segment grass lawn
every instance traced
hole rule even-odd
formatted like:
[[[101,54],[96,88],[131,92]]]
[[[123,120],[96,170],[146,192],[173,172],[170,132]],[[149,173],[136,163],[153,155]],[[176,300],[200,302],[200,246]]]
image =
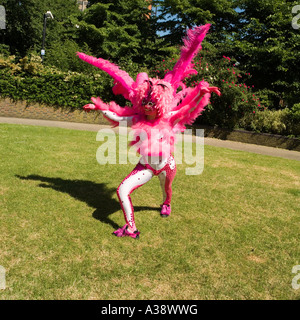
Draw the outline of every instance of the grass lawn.
[[[205,146],[205,165],[203,173],[197,176],[185,175],[186,164],[178,165],[173,190],[172,213],[168,219],[161,218],[158,209],[161,199],[160,183],[156,177],[132,194],[137,226],[141,232],[140,240],[113,237],[111,233],[125,223],[115,192],[120,182],[132,169],[134,165],[99,165],[96,160],[96,152],[101,143],[96,141],[96,133],[53,128],[0,124],[0,265],[6,269],[6,290],[0,290],[0,299],[225,299],[300,299],[300,290],[292,289],[293,266],[300,265],[300,207],[300,162],[221,148]]]

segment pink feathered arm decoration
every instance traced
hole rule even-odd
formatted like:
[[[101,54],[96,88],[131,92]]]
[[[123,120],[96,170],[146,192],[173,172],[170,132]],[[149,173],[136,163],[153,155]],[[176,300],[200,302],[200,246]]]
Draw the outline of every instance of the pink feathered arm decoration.
[[[184,125],[187,124],[191,125],[195,120],[201,113],[209,102],[210,97],[212,91],[219,95],[221,94],[217,87],[209,87],[209,83],[202,81],[198,86],[185,97],[179,107],[177,112],[175,111],[174,115],[170,119],[170,123],[177,124],[184,128]]]

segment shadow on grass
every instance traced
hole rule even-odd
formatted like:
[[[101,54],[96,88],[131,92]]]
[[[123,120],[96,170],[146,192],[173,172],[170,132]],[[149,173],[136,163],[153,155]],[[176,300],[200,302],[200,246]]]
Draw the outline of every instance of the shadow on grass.
[[[111,197],[116,193],[116,189],[107,187],[106,183],[97,183],[85,180],[70,180],[66,179],[45,177],[38,175],[20,176],[16,175],[17,178],[24,180],[31,180],[43,182],[38,186],[44,188],[51,188],[59,192],[66,193],[76,199],[86,203],[89,206],[96,209],[93,213],[92,216],[103,223],[109,224],[115,229],[119,228],[120,226],[110,219],[110,215],[120,210],[121,209],[119,202]],[[159,208],[155,207],[138,206],[133,208],[136,211],[155,210],[159,210]]]

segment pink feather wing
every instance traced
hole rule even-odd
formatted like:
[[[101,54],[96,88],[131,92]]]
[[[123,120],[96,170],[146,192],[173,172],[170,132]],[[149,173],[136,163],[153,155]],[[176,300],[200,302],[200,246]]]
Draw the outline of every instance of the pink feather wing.
[[[83,53],[77,52],[78,57],[84,61],[104,71],[110,75],[115,81],[118,85],[118,89],[115,91],[122,94],[127,98],[128,98],[131,91],[132,91],[132,87],[134,83],[134,81],[129,75],[126,71],[122,70],[116,65],[108,61],[101,58],[97,58],[87,55]],[[121,86],[123,88],[120,88],[120,84]]]

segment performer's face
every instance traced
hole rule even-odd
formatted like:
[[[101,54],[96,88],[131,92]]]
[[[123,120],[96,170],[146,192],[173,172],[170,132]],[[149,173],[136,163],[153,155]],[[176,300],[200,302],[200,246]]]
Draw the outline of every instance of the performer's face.
[[[153,119],[157,118],[161,116],[162,110],[166,110],[172,99],[172,92],[171,85],[163,80],[150,78],[149,80],[146,80],[138,87],[137,92],[138,101],[140,109],[147,117],[149,119]]]
[[[143,105],[144,113],[147,115],[156,115],[157,111],[156,112],[155,104],[151,101],[148,102],[144,104]]]

